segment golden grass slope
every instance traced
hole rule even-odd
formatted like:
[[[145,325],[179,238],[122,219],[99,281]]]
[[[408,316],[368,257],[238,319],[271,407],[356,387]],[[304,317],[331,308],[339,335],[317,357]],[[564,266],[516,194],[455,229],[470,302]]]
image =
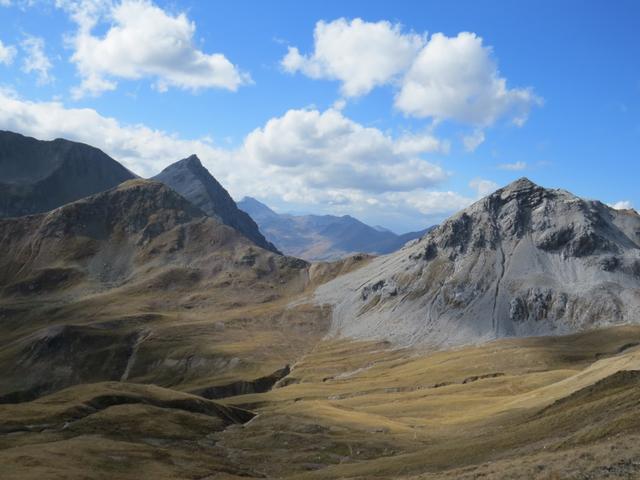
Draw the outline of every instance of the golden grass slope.
[[[431,472],[430,478],[439,478],[451,469],[466,467],[474,471],[486,462],[509,461],[515,478],[548,478],[517,472],[518,459],[547,454],[579,455],[578,449],[588,445],[598,451],[600,444],[618,435],[620,445],[640,455],[640,446],[634,446],[633,440],[639,432],[640,376],[635,371],[640,369],[640,327],[621,327],[565,337],[503,340],[479,346],[425,354],[404,350],[390,350],[378,343],[327,342],[319,346],[296,365],[287,381],[291,384],[265,394],[231,398],[227,402],[253,408],[259,415],[242,429],[242,435],[233,430],[219,434],[224,444],[242,452],[247,463],[260,462],[267,450],[278,452],[273,459],[260,465],[269,476],[299,478],[397,478]],[[616,372],[634,370],[628,375]]]
[[[627,326],[562,337],[511,339],[446,351],[430,352],[393,348],[382,342],[322,341],[295,362],[290,373],[270,392],[235,396],[221,400],[224,405],[253,411],[256,417],[241,425],[175,402],[210,405],[214,402],[160,387],[115,382],[77,386],[31,402],[0,406],[0,424],[8,426],[0,436],[0,461],[8,478],[229,478],[353,479],[522,478],[632,478],[640,472],[640,327]]]

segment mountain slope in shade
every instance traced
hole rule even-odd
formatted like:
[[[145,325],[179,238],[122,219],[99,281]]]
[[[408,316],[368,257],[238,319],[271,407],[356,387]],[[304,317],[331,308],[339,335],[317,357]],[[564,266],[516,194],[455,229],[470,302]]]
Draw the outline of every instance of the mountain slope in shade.
[[[417,242],[389,256],[377,258],[361,269],[330,282],[317,291],[317,302],[334,304],[333,333],[360,338],[388,338],[402,344],[452,345],[479,342],[507,336],[556,335],[616,324],[640,322],[640,217],[635,211],[616,211],[600,202],[581,199],[565,191],[545,189],[524,178],[488,196],[448,220]]]
[[[106,190],[135,177],[131,172],[99,149],[84,144],[61,139],[43,141],[6,131],[0,131],[0,217],[12,217],[26,215],[48,211],[75,200]]]
[[[232,228],[211,217],[162,183],[138,179],[125,182],[113,189],[73,202],[47,213],[16,218],[0,219],[0,324],[0,365],[11,365],[0,378],[0,402],[33,398],[73,384],[111,380],[126,380],[174,386],[182,382],[186,391],[270,374],[283,366],[323,324],[313,313],[314,325],[306,325],[305,314],[292,311],[281,314],[287,303],[279,307],[270,306],[284,296],[303,290],[307,282],[307,263],[264,250]],[[296,316],[296,332],[288,323],[290,316]],[[270,347],[268,359],[263,358],[266,343]],[[235,344],[235,349],[227,352],[225,345]],[[255,337],[247,338],[247,326]]]
[[[246,213],[239,208],[226,190],[208,171],[201,163],[196,155],[192,155],[169,166],[152,179],[166,184],[210,216],[217,219],[221,222],[236,229],[259,246],[276,253],[280,253],[276,247],[265,239],[253,219]]]
[[[399,249],[407,242],[423,235],[430,229],[399,235],[379,227],[371,227],[350,216],[314,215],[306,215],[300,216],[284,214],[278,214],[254,198],[246,197],[237,204],[243,210],[250,214],[267,238],[281,249],[285,254],[295,256],[309,261],[332,260],[356,253],[385,254]]]

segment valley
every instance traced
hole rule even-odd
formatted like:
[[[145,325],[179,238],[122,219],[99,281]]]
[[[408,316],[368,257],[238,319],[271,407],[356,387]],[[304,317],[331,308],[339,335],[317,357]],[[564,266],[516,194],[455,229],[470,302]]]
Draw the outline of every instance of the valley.
[[[617,210],[559,189],[546,189],[523,177],[488,195],[392,253],[379,256],[359,253],[330,262],[310,262],[282,254],[193,155],[167,168],[159,178],[134,178],[43,212],[0,219],[0,461],[3,479],[231,479],[252,478],[319,479],[626,479],[640,476],[640,273],[640,217],[634,210]]]

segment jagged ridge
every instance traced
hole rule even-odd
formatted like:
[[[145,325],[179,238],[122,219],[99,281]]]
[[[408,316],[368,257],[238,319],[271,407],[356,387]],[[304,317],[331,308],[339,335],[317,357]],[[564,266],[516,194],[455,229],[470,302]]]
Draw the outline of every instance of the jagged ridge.
[[[254,242],[258,246],[276,253],[280,253],[274,245],[266,240],[253,220],[248,214],[238,208],[236,204],[224,187],[215,179],[201,163],[196,154],[175,163],[164,169],[160,174],[152,178],[167,185],[205,212],[206,214],[235,229]]]
[[[421,240],[392,255],[375,260],[365,268],[323,286],[318,290],[318,301],[334,304],[334,332],[359,337],[389,337],[400,343],[461,344],[514,335],[559,334],[606,325],[640,321],[640,217],[633,211],[616,211],[599,202],[584,200],[562,190],[544,189],[524,177],[484,198],[451,218]]]

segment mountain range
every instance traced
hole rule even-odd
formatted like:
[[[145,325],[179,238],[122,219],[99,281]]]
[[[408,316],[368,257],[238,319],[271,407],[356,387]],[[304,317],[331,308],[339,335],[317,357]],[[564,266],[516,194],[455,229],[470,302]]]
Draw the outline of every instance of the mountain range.
[[[321,261],[334,260],[361,252],[371,254],[385,254],[397,250],[409,241],[422,236],[431,229],[399,235],[381,227],[371,227],[351,216],[278,214],[264,204],[251,197],[246,197],[238,203],[238,207],[248,213],[256,222],[266,237],[280,248],[285,254],[295,256],[310,261]]]
[[[42,142],[6,132],[0,152],[0,170],[5,212],[0,222],[0,459],[5,479],[267,478],[302,479],[555,479],[638,478],[640,471],[640,216],[634,210],[620,210],[521,178],[492,193],[390,253],[378,256],[359,253],[334,261],[313,262],[279,253],[261,217],[271,219],[274,233],[291,239],[279,246],[285,253],[296,245],[309,257],[378,249],[397,237],[358,238],[388,232],[348,217],[280,216],[251,198],[237,205],[195,156],[176,162],[151,180],[140,179],[97,149],[64,140]]]

